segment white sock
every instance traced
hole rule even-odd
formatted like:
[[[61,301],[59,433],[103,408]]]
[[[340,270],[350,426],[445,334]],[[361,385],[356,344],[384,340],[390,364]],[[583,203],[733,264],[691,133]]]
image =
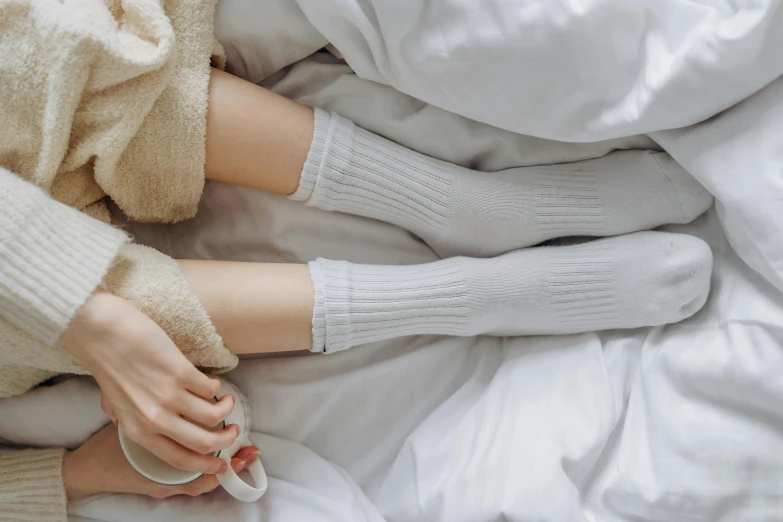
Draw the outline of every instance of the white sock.
[[[692,236],[655,232],[641,232],[577,245],[540,247],[516,251],[491,259],[457,257],[422,265],[404,266],[377,266],[319,259],[309,264],[315,291],[315,303],[313,319],[313,351],[334,352],[368,342],[415,334],[434,334],[464,336],[483,334],[506,335],[566,334],[605,329],[641,327],[671,323],[687,318],[701,308],[708,294],[713,255],[705,242]]]
[[[443,256],[460,255],[487,257],[565,236],[609,236],[649,229],[665,224],[690,222],[712,205],[712,196],[667,154],[648,151],[619,151],[598,159],[567,164],[517,168],[494,173],[480,173],[420,154],[360,128],[345,118],[316,109],[314,136],[298,189],[290,198],[321,209],[360,215],[392,223],[416,234]]]

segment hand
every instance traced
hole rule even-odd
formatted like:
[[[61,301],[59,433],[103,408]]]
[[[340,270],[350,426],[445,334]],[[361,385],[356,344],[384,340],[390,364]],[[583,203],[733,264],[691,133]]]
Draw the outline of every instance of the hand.
[[[165,486],[150,481],[133,469],[123,454],[119,441],[117,426],[108,425],[92,436],[86,443],[76,450],[65,455],[63,463],[63,471],[64,481],[69,500],[75,500],[98,493],[135,493],[161,499],[177,495],[197,496],[212,491],[218,487],[219,483],[215,475],[205,475],[190,483],[179,486]],[[258,449],[251,447],[244,447],[232,458],[232,467],[237,473],[245,468],[246,464],[253,461],[258,455]]]
[[[101,389],[103,409],[115,423],[119,422],[126,435],[172,466],[189,471],[214,474],[225,472],[228,464],[221,458],[204,455],[229,447],[239,434],[239,427],[233,424],[219,431],[211,431],[185,419],[190,419],[204,426],[215,426],[230,414],[234,406],[234,396],[226,395],[218,403],[211,400],[219,391],[220,382],[201,373],[185,357],[160,327],[130,303],[103,291],[98,291],[87,300],[63,336],[61,343],[95,378]]]

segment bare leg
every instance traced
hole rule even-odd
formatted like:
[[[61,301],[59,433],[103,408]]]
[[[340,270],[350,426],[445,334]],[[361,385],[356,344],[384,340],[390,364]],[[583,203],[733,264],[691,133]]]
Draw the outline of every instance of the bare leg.
[[[313,110],[232,75],[213,69],[210,84],[210,96],[207,121],[206,164],[206,178],[281,194],[291,194],[296,190],[313,135]],[[236,354],[285,352],[311,349],[312,343],[313,288],[306,265],[249,263],[182,260],[179,264],[195,293],[205,308],[228,348]]]
[[[711,253],[703,242],[684,236],[644,233],[624,236],[591,245],[546,249],[516,250],[554,236],[622,234],[671,222],[687,222],[712,203],[709,194],[669,159],[639,151],[619,153],[577,164],[516,169],[492,174],[481,174],[415,153],[356,127],[338,116],[312,110],[230,75],[213,71],[208,115],[206,177],[285,195],[321,209],[341,211],[378,219],[406,228],[447,253],[471,253],[478,257],[513,252],[490,259],[455,258],[432,264],[407,267],[364,266],[323,260],[315,265],[316,293],[307,266],[183,261],[182,269],[228,346],[234,353],[266,353],[312,349],[330,352],[373,341],[414,334],[474,335],[482,334],[519,335],[574,333],[609,328],[630,328],[679,321],[702,307],[709,287]],[[314,131],[320,148],[310,149]],[[308,182],[299,187],[303,175]]]
[[[232,75],[213,69],[210,85],[207,125],[206,158],[206,178],[286,195],[291,194],[297,189],[313,136],[313,110]]]
[[[642,232],[572,246],[523,249],[490,259],[454,258],[421,265],[396,266],[366,265],[320,259],[310,265],[246,263],[210,261],[180,261],[181,268],[230,350],[237,354],[287,352],[311,349],[329,353],[366,343],[410,335],[431,334],[463,336],[484,335],[550,335],[657,325],[680,321],[696,312],[705,302],[709,288],[712,254],[705,242],[691,236],[657,232]]]
[[[213,179],[286,195],[317,208],[354,214],[388,222],[415,233],[443,257],[458,255],[489,257],[537,244],[549,239],[574,235],[605,237],[649,229],[668,223],[688,223],[712,204],[712,196],[667,154],[644,151],[622,151],[592,160],[560,165],[514,168],[490,174],[477,172],[423,155],[357,127],[345,118],[319,110],[315,111],[228,74],[216,71],[212,74],[208,115],[206,176]]]
[[[228,349],[237,354],[285,352],[311,349],[312,343],[313,288],[307,265],[295,264],[250,263],[213,261],[180,260],[179,265],[198,298],[208,313]]]

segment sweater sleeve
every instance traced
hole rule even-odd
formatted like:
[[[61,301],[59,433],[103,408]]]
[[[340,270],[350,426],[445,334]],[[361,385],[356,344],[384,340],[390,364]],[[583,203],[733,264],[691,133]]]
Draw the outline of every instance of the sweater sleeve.
[[[129,239],[123,232],[52,199],[37,187],[0,167],[0,316],[47,345],[54,345],[76,312],[90,294],[101,282],[121,247]]]
[[[0,521],[27,522],[67,522],[67,503],[62,471],[64,449],[46,449],[42,450],[0,450]]]

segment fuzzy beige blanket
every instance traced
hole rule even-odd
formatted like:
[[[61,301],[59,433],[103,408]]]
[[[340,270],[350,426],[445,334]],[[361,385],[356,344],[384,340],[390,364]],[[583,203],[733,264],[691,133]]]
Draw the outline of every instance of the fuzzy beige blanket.
[[[0,141],[0,166],[36,185],[57,200],[108,223],[109,217],[104,198],[109,197],[133,220],[175,222],[195,215],[204,183],[205,135],[210,61],[222,55],[213,34],[214,0],[0,0]],[[136,245],[125,245],[105,278],[112,292],[130,299],[164,328],[193,363],[206,368],[222,370],[235,366],[237,360],[225,347],[174,261],[159,253]],[[0,396],[16,395],[55,373],[83,371],[66,353],[6,318],[0,317]],[[47,205],[42,204],[39,212],[47,212]]]

